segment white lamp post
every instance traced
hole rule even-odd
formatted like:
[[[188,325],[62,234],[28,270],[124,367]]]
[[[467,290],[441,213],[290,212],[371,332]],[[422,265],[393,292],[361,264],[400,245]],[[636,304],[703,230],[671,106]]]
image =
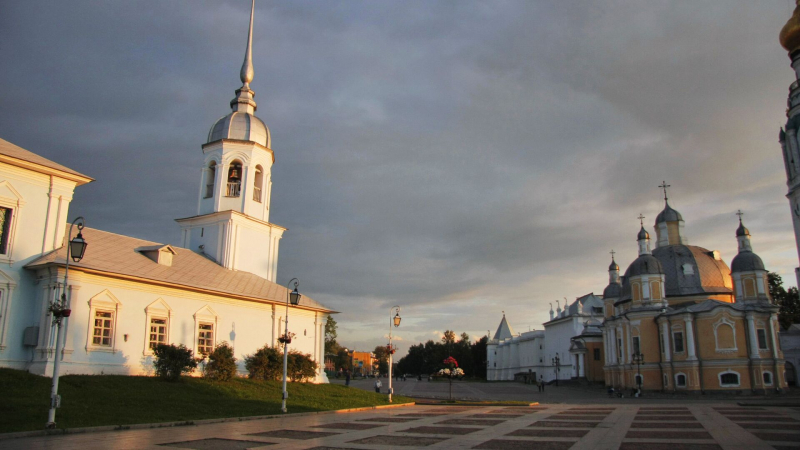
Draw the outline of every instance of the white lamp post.
[[[51,429],[56,427],[55,418],[56,408],[60,406],[60,397],[58,394],[59,372],[61,355],[61,331],[63,318],[69,317],[71,313],[66,296],[66,292],[68,284],[68,275],[70,255],[75,262],[79,262],[83,257],[88,244],[83,238],[81,232],[85,225],[85,221],[83,217],[78,217],[72,222],[67,238],[71,237],[73,228],[77,223],[79,234],[67,244],[67,251],[64,283],[60,299],[53,302],[49,305],[49,309],[53,316],[53,322],[56,326],[56,343],[51,391],[51,399],[46,428]]]
[[[288,345],[292,340],[288,330],[288,319],[289,305],[290,301],[293,306],[298,306],[301,295],[300,295],[297,289],[299,282],[297,278],[293,278],[287,285],[288,289],[294,282],[294,290],[290,292],[287,288],[286,315],[284,329],[284,336],[279,337],[279,341],[284,344],[283,367],[282,396],[282,405],[281,410],[283,413],[287,413],[286,401],[288,397],[287,386]]]
[[[393,392],[392,383],[392,356],[393,352],[392,343],[392,324],[395,327],[399,327],[401,321],[401,317],[399,316],[400,306],[394,306],[390,308],[389,337],[389,344],[387,350],[388,350],[389,358],[388,376],[389,378],[388,399],[390,404],[392,401],[392,396]],[[392,317],[392,310],[396,313],[394,317]]]

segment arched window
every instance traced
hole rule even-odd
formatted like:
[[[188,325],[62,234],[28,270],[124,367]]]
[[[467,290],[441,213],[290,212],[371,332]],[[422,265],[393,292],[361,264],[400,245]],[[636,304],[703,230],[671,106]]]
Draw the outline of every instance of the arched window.
[[[731,352],[737,350],[735,339],[736,334],[735,333],[734,323],[726,318],[723,318],[714,325],[716,344],[716,352]]]
[[[211,161],[207,170],[206,175],[206,185],[205,183],[206,188],[204,198],[209,198],[213,197],[214,193],[214,188],[216,173],[216,162]]]
[[[763,381],[764,385],[768,386],[771,385],[772,385],[772,376],[771,372],[766,372],[766,371],[762,373]]]
[[[263,175],[263,170],[261,166],[257,165],[255,169],[255,175],[254,179],[253,200],[257,202],[262,202]]]
[[[739,374],[735,372],[726,372],[724,373],[720,373],[719,375],[720,387],[734,387],[739,386]]]
[[[236,160],[229,165],[227,182],[226,197],[239,197],[241,191],[242,165],[240,161]]]
[[[676,387],[686,387],[686,375],[682,373],[678,373],[680,374],[676,374],[675,378],[676,380]]]

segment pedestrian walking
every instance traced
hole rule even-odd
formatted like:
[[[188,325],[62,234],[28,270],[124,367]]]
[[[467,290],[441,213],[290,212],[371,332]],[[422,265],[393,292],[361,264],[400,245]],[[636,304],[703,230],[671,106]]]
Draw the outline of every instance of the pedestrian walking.
[[[348,386],[350,385],[351,375],[349,370],[346,370],[345,373],[345,381],[346,381],[345,385]]]
[[[540,385],[541,391],[539,392],[544,392],[545,390],[545,382],[543,381],[543,377],[540,377]]]
[[[376,379],[375,385],[375,391],[376,393],[380,393],[381,391],[382,384],[380,380],[381,379]]]

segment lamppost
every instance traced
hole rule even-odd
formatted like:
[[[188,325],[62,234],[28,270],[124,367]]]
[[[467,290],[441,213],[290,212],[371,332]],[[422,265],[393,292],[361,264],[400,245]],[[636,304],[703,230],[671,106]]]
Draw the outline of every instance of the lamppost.
[[[632,362],[636,363],[637,367],[637,376],[636,383],[638,387],[638,390],[641,394],[642,380],[640,369],[640,364],[644,364],[644,354],[640,353],[633,353],[632,358]]]
[[[560,370],[559,366],[560,362],[560,358],[558,354],[556,354],[556,356],[552,359],[552,363],[555,369],[556,377],[555,382],[556,380],[556,385],[558,388],[558,384],[559,370]]]
[[[69,241],[67,248],[66,264],[64,282],[60,299],[50,303],[49,310],[52,314],[53,318],[53,322],[56,326],[56,343],[51,390],[51,399],[46,428],[56,428],[55,418],[56,408],[60,406],[60,398],[58,391],[61,345],[61,331],[63,318],[70,317],[71,311],[66,296],[66,292],[68,284],[68,275],[70,255],[74,262],[79,262],[83,257],[88,244],[83,238],[81,232],[85,225],[85,218],[79,217],[72,222],[67,239],[71,238],[73,227],[77,224],[79,232],[75,238]]]
[[[284,326],[284,336],[279,337],[279,341],[284,345],[283,366],[282,395],[282,405],[281,410],[283,413],[287,413],[286,401],[288,397],[287,386],[287,374],[288,352],[288,344],[290,344],[292,340],[288,330],[288,319],[289,305],[290,301],[293,306],[298,306],[301,295],[300,295],[297,289],[299,282],[297,278],[293,278],[287,285],[287,291],[286,314]],[[294,282],[294,290],[290,292],[289,290],[292,284]]]
[[[399,327],[401,321],[401,317],[399,316],[400,306],[393,306],[390,309],[389,319],[390,317],[389,326],[389,344],[387,349],[389,356],[388,379],[389,377],[388,400],[390,404],[392,401],[393,388],[392,387],[392,355],[394,351],[391,344],[392,336],[392,324],[395,327]],[[391,312],[395,310],[395,315],[393,318]]]

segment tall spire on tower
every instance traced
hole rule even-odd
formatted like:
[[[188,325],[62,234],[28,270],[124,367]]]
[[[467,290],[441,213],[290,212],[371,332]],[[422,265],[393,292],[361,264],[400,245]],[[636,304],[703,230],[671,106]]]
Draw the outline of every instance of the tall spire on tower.
[[[253,80],[254,74],[254,70],[252,62],[252,36],[253,26],[254,6],[255,0],[252,0],[250,21],[247,44],[245,56],[240,73],[240,78],[243,84],[243,87],[249,89],[249,83]]]
[[[240,72],[240,79],[243,83],[241,87],[235,91],[237,96],[230,102],[231,108],[236,112],[245,112],[252,115],[257,108],[257,104],[254,100],[254,92],[250,87],[250,82],[252,82],[254,75],[254,70],[252,60],[252,38],[254,11],[254,6],[255,0],[252,0],[250,20],[246,50],[245,57]]]

